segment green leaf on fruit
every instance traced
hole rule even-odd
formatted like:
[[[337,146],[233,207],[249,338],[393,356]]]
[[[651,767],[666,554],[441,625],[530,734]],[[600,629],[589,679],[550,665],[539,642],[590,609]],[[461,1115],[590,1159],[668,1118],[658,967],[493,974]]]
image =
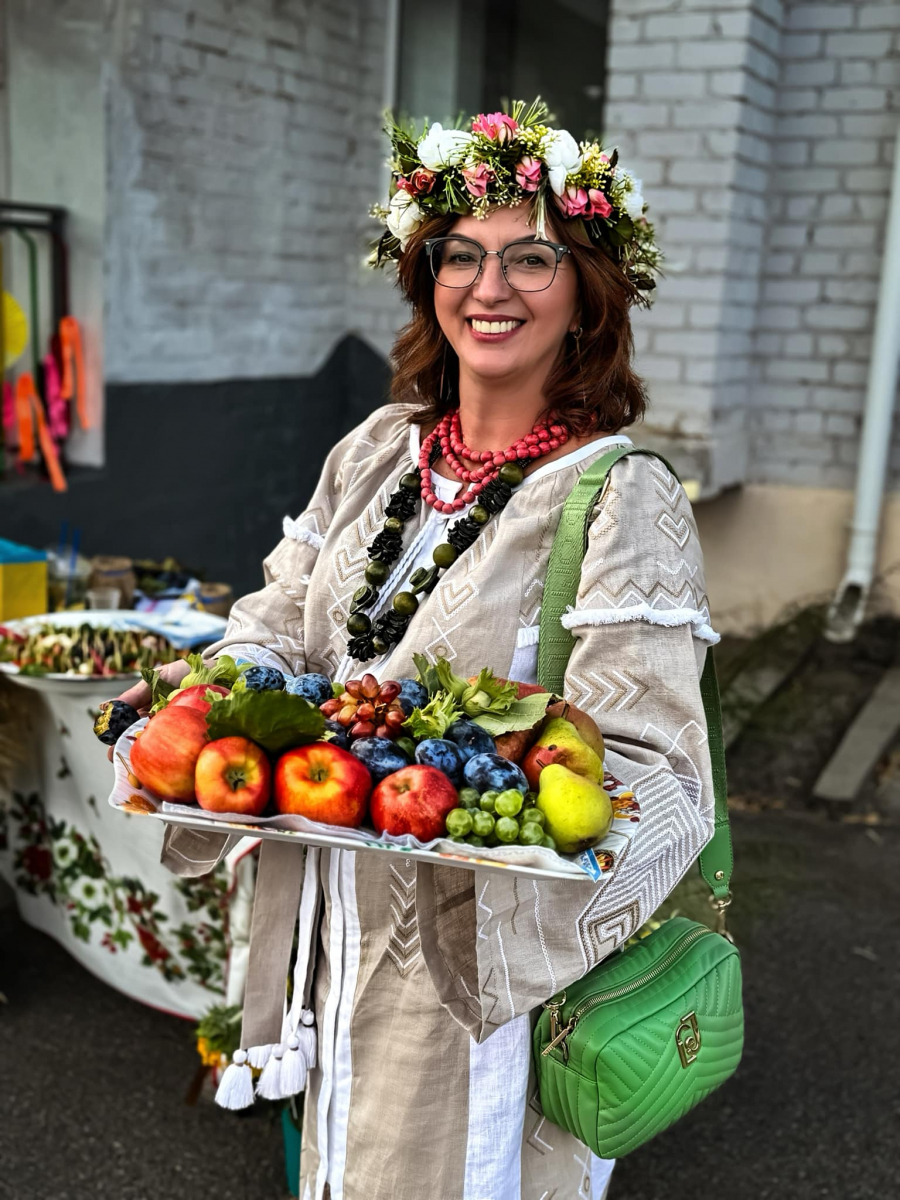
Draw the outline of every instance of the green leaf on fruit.
[[[414,709],[402,727],[417,740],[432,738],[443,738],[447,728],[462,716],[462,711],[451,696],[445,693],[438,693],[423,707]]]
[[[201,654],[192,654],[186,658],[192,669],[179,684],[181,690],[201,684],[217,684],[231,689],[239,677],[254,664],[249,663],[239,664],[229,655],[221,655],[216,659],[211,667],[206,667]]]
[[[206,717],[207,726],[211,740],[232,736],[246,737],[274,754],[318,740],[323,733],[325,718],[317,707],[302,697],[282,691],[246,692],[232,693],[213,705]]]
[[[143,681],[151,688],[151,698],[150,715],[154,715],[166,706],[170,695],[177,690],[175,686],[163,679],[158,671],[148,668],[142,668],[141,673]]]
[[[419,680],[426,689],[430,697],[443,689],[436,669],[423,654],[414,653],[412,657],[417,670]]]
[[[553,699],[552,694],[547,691],[530,695],[513,703],[505,712],[497,713],[488,711],[474,718],[474,722],[494,737],[507,733],[530,729],[544,717],[547,706]]]

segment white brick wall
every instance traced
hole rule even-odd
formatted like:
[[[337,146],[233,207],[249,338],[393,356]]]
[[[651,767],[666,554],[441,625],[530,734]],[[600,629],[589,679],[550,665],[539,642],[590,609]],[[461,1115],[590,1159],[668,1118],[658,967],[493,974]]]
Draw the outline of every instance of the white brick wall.
[[[618,0],[610,30],[608,136],[619,143],[624,159],[642,177],[668,263],[655,310],[635,319],[640,368],[650,384],[652,405],[645,438],[673,451],[688,469],[695,465],[710,490],[734,480],[852,486],[880,266],[893,142],[900,115],[900,5],[870,1],[856,4],[766,0],[680,0]],[[900,472],[900,438],[891,465]]]
[[[379,133],[384,95],[384,0],[313,0],[293,6],[270,0],[236,4],[222,0],[126,0],[116,8],[113,60],[109,63],[106,376],[111,381],[160,381],[310,374],[345,333],[353,330],[384,344],[398,311],[385,278],[365,279],[360,264],[375,227],[365,214],[383,190],[382,162],[387,148]]]

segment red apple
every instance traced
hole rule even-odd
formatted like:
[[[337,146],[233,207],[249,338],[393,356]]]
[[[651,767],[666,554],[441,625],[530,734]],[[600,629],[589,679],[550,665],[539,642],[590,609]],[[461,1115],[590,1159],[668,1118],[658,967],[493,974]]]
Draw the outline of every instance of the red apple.
[[[258,816],[262,814],[271,796],[271,769],[267,754],[257,745],[245,737],[233,736],[210,741],[199,754],[195,769],[195,792],[198,805],[207,811]]]
[[[537,792],[539,788],[539,776],[544,767],[557,762],[567,766],[568,749],[555,745],[537,745],[533,746],[525,756],[520,765],[526,777],[530,790]]]
[[[205,716],[194,708],[184,705],[173,708],[168,707],[153,717],[131,747],[131,769],[142,784],[159,797],[179,801],[192,801],[194,797],[194,773],[197,760],[208,739]]]
[[[436,768],[421,764],[412,764],[386,777],[376,786],[371,798],[371,814],[376,830],[394,835],[411,834],[424,843],[445,834],[445,820],[447,813],[458,805],[458,795],[455,787],[444,773]]]
[[[229,694],[229,689],[220,685],[208,684],[193,685],[183,690],[177,690],[171,694],[166,707],[170,708],[174,705],[180,706],[185,705],[206,714],[213,705],[205,699],[206,692],[210,691],[224,696]]]
[[[280,813],[301,815],[309,819],[336,826],[358,827],[364,819],[372,782],[368,769],[352,754],[327,742],[317,742],[289,750],[278,761],[275,768],[274,787],[275,804]]]

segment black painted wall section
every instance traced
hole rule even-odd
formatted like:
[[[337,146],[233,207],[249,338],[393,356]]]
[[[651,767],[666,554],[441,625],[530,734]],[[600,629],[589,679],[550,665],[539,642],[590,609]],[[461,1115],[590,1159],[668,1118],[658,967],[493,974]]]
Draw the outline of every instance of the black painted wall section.
[[[388,398],[389,368],[361,339],[346,337],[317,375],[311,377],[220,381],[209,383],[111,384],[106,387],[106,465],[103,469],[72,471],[68,493],[54,494],[47,483],[9,477],[0,483],[0,537],[39,547],[56,545],[62,520],[81,528],[84,554],[116,554],[157,559],[172,555],[210,580],[230,582],[237,596],[262,586],[261,561],[280,539],[283,515],[298,515],[314,488],[324,459],[334,442]]]

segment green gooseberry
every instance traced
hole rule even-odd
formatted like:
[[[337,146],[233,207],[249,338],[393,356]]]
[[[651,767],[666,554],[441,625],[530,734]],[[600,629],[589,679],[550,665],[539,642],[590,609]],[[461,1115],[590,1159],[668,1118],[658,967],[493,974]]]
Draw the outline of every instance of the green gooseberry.
[[[491,813],[479,809],[472,812],[472,828],[474,833],[481,838],[489,837],[494,832],[495,826],[495,820]]]
[[[465,838],[472,830],[472,814],[465,808],[455,808],[447,814],[445,822],[447,832],[453,837]]]
[[[514,817],[522,810],[523,798],[522,793],[515,789],[508,789],[499,794],[495,803],[495,810],[503,817]]]
[[[508,817],[500,817],[495,824],[495,833],[501,842],[506,843],[512,843],[518,840],[519,833],[519,827],[518,823],[514,818]]]
[[[480,806],[482,810],[494,814],[496,801],[500,793],[494,790],[490,790],[483,793],[480,798]]]
[[[522,818],[523,823],[533,824],[540,828],[545,827],[546,818],[544,812],[536,808],[525,808],[522,814]]]
[[[535,846],[542,844],[544,836],[542,828],[536,823],[531,821],[523,821],[519,830],[518,839],[520,843],[524,845]]]

